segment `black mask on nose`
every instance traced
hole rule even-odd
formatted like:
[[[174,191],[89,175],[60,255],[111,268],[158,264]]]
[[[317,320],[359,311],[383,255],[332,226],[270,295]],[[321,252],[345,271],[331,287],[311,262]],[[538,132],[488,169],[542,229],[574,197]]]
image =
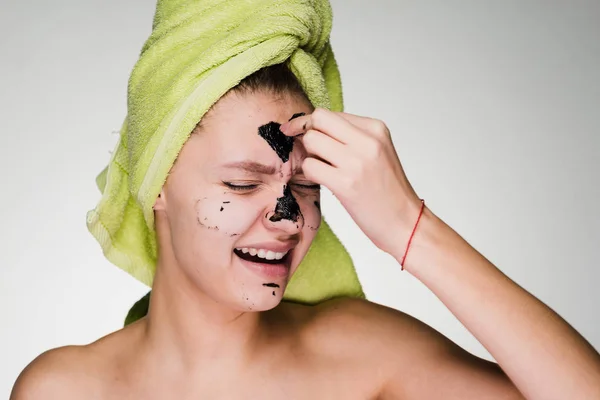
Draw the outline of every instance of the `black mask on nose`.
[[[293,196],[290,189],[289,185],[285,185],[284,188],[283,196],[278,198],[277,203],[274,214],[270,217],[270,221],[275,222],[285,219],[296,222],[300,216],[302,216],[299,205],[296,200]]]

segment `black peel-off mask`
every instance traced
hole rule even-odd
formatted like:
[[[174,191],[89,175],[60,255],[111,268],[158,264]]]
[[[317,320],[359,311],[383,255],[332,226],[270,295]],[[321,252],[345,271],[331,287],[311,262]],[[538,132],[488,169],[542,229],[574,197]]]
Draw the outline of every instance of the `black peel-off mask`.
[[[234,227],[230,224],[225,223],[223,226],[224,220],[215,217],[214,213],[208,210],[216,206],[220,207],[219,211],[225,214],[227,211],[226,206],[232,202],[230,201],[221,201],[207,197],[205,197],[196,200],[194,208],[196,212],[196,219],[198,224],[205,229],[218,231],[231,237],[239,236],[241,234],[227,230]]]
[[[290,189],[289,185],[284,185],[284,189],[283,196],[277,199],[277,203],[274,214],[268,219],[273,222],[277,222],[286,219],[291,221],[296,222],[302,214],[299,206],[296,200],[293,196]]]
[[[259,127],[259,134],[271,147],[281,159],[284,164],[289,160],[289,156],[293,149],[293,145],[295,138],[287,136],[281,132],[280,127],[282,125],[274,121]],[[276,207],[273,215],[269,218],[273,223],[285,219],[296,222],[299,216],[302,216],[299,205],[293,196],[288,185],[284,185],[284,189],[283,196],[278,198]],[[289,120],[305,115],[304,112],[294,114]]]
[[[258,128],[258,133],[271,147],[281,159],[283,163],[287,162],[289,160],[289,156],[293,149],[294,138],[287,136],[281,132],[280,128],[281,124],[274,122],[270,122],[267,124],[263,125]]]
[[[303,112],[299,112],[301,113],[292,114],[294,115],[287,121],[291,121],[291,120],[299,117],[302,116],[307,115]]]
[[[271,147],[281,159],[283,163],[287,162],[289,160],[289,156],[293,149],[294,139],[296,138],[287,136],[281,132],[280,128],[281,124],[274,122],[270,122],[267,124],[263,125],[258,128],[258,133]],[[302,112],[294,114],[289,120],[290,121],[295,118],[306,115]]]

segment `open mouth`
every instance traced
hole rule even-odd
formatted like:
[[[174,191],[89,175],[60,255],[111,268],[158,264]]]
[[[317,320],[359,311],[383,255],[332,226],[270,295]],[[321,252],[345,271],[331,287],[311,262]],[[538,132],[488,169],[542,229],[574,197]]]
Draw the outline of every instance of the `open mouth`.
[[[290,250],[284,254],[278,253],[268,254],[264,254],[264,252],[249,251],[248,252],[246,248],[242,249],[234,248],[234,254],[246,261],[257,263],[275,265],[280,265],[284,264],[287,265],[287,262],[290,256]],[[254,255],[251,253],[256,253]]]

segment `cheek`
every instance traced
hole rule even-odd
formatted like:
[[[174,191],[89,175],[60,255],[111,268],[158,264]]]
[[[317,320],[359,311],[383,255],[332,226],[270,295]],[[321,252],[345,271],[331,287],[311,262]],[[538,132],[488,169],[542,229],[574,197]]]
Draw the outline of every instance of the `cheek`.
[[[300,208],[304,219],[304,225],[303,229],[307,234],[311,234],[314,236],[320,225],[321,221],[320,198],[319,194],[314,196],[308,196],[302,199],[297,199],[300,204]]]
[[[254,223],[264,207],[247,199],[242,199],[231,196],[223,195],[214,197],[205,197],[198,200],[195,205],[196,216],[198,225],[203,228],[230,237],[238,236],[245,232]]]

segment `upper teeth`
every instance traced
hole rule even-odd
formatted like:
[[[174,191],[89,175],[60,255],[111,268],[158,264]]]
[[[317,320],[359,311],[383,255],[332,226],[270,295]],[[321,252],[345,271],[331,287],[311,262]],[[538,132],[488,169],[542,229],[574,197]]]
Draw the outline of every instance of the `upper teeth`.
[[[271,260],[276,259],[278,260],[283,258],[288,252],[274,252],[270,250],[251,248],[235,248],[244,253],[249,253],[253,256],[257,256],[260,258]]]

